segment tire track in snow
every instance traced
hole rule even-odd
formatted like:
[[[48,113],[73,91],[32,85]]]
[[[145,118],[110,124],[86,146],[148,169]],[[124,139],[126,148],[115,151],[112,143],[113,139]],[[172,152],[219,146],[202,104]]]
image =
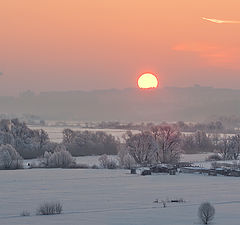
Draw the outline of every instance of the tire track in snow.
[[[140,207],[134,207],[122,208],[104,209],[82,210],[84,211],[73,211],[65,212],[61,214],[57,214],[58,216],[63,215],[83,214],[97,213],[112,212],[124,211],[139,210],[161,209],[164,208],[161,206],[144,206]],[[217,202],[213,202],[213,205],[227,205],[236,204],[240,204],[240,200],[235,200],[237,201],[231,201]],[[165,208],[189,207],[194,206],[198,206],[201,204],[199,203],[194,203],[192,204],[185,204],[168,206]],[[19,218],[23,218],[23,216],[17,215],[11,215],[7,216],[0,216],[0,220],[3,219]],[[30,215],[32,216],[28,216],[28,217],[41,216],[43,215]]]

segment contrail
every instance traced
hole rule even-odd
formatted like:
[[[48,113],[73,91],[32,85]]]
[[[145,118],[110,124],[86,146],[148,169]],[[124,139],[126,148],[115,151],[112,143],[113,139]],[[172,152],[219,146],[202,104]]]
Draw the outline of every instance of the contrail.
[[[219,24],[240,24],[240,21],[228,20],[220,20],[212,18],[208,18],[202,17],[202,19],[208,21]]]

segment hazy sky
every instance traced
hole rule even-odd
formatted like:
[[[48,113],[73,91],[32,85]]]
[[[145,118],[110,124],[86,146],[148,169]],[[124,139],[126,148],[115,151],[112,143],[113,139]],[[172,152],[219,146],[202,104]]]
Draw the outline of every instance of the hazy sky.
[[[240,0],[234,0],[138,0],[1,0],[0,17],[0,94],[14,94],[29,89],[36,91],[57,90],[87,90],[107,88],[119,88],[136,87],[136,80],[139,74],[145,71],[149,71],[158,74],[161,86],[188,86],[196,84],[218,87],[225,87],[240,88],[240,23]]]

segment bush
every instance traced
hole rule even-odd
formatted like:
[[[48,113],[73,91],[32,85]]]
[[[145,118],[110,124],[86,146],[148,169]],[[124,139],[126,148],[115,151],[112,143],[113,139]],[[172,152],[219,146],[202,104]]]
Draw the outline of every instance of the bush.
[[[41,204],[37,210],[37,215],[48,215],[61,214],[62,212],[62,208],[63,210],[62,204],[59,202],[45,202]]]
[[[215,213],[215,209],[209,202],[205,202],[201,204],[198,210],[198,214],[200,221],[204,224],[208,224],[213,220]]]
[[[100,164],[101,167],[104,168],[111,169],[115,169],[117,168],[117,164],[116,163],[113,159],[109,158],[108,157],[108,156],[104,154],[105,155],[100,156],[98,160],[99,160]]]
[[[53,153],[45,152],[44,155],[44,162],[46,167],[55,168],[69,168],[74,166],[75,165],[75,161],[69,152],[63,149],[64,150],[57,151]]]
[[[22,158],[16,150],[11,145],[7,144],[5,145],[0,145],[0,169],[16,169],[23,168],[23,163]]]

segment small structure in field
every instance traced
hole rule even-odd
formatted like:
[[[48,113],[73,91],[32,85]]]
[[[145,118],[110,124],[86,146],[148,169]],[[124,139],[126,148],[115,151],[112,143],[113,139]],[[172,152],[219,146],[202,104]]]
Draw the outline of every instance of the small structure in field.
[[[141,173],[142,176],[151,175],[151,170],[149,169],[145,170],[144,169]]]
[[[172,176],[174,172],[175,174],[177,170],[177,167],[169,164],[158,164],[156,165],[155,165],[151,167],[150,168],[151,172],[154,173],[169,173],[169,175],[171,170],[171,174]]]
[[[138,168],[132,168],[130,171],[131,174],[136,174],[144,176],[149,175],[151,175],[151,171],[149,167],[142,167]]]
[[[137,174],[144,176],[149,175],[151,175],[151,171],[149,167],[141,167],[136,169],[135,168],[135,172],[134,170],[132,171],[131,169],[131,173],[134,174],[134,171],[136,175]]]

